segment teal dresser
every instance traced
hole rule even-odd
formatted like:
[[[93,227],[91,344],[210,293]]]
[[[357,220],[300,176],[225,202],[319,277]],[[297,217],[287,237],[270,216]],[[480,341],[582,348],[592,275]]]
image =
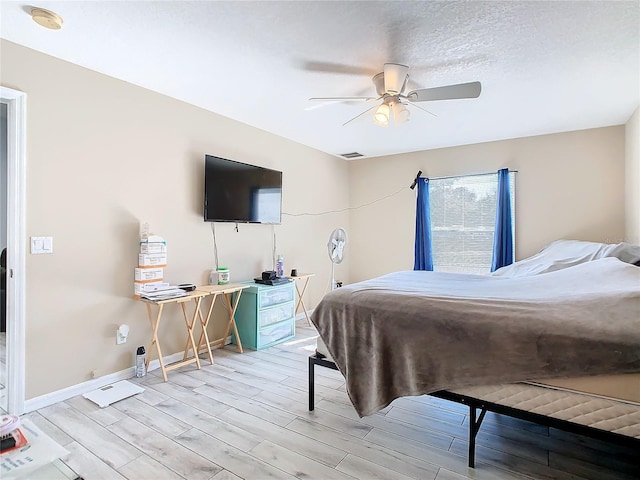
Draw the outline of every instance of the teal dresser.
[[[255,350],[263,349],[282,342],[295,336],[295,282],[291,282],[276,286],[270,286],[248,282],[242,282],[252,286],[243,290],[238,305],[235,316],[236,323],[243,347]],[[235,336],[231,342],[236,343]]]

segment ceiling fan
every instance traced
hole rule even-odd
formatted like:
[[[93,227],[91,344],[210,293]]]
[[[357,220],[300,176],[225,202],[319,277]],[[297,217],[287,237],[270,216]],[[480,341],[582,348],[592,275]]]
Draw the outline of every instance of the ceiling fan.
[[[378,97],[316,97],[308,99],[312,101],[333,102],[372,102],[382,100],[381,104],[373,106],[343,124],[344,126],[375,108],[374,121],[377,125],[388,126],[392,116],[396,124],[406,123],[410,117],[410,112],[406,105],[412,105],[432,115],[432,113],[415,104],[419,102],[472,98],[478,98],[481,92],[481,82],[473,82],[437,87],[406,91],[409,78],[409,67],[404,65],[392,63],[385,63],[383,71],[373,76],[372,80],[376,89]]]

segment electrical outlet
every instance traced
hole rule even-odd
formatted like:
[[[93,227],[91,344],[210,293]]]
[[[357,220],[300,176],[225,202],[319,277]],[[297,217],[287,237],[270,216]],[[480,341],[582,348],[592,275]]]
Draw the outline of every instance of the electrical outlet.
[[[118,329],[117,328],[116,335],[116,345],[118,345],[126,343],[127,337],[122,335],[121,336],[121,331]]]
[[[124,324],[119,326],[116,332],[116,344],[118,345],[126,343],[127,338],[129,333],[129,326]]]

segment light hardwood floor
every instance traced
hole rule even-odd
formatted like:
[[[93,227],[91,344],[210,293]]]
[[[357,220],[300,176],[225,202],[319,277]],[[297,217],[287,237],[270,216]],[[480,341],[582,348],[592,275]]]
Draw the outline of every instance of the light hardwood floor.
[[[478,436],[476,469],[467,468],[467,407],[427,396],[401,398],[379,413],[359,419],[348,400],[342,376],[336,371],[316,367],[316,411],[307,411],[307,359],[315,347],[316,331],[299,321],[295,340],[263,351],[238,354],[231,347],[214,351],[215,363],[198,370],[191,365],[169,373],[169,382],[163,382],[157,369],[142,379],[131,379],[144,387],[146,392],[103,409],[80,396],[26,415],[71,453],[66,462],[86,479],[211,479],[216,480],[259,479],[312,479],[423,480],[566,479],[623,480],[640,478],[638,452],[494,414],[487,414]]]

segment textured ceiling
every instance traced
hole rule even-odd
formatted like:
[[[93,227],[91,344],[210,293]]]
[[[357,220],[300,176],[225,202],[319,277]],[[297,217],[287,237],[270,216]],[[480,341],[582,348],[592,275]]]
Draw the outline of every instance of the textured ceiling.
[[[61,31],[46,30],[31,20],[24,2],[0,1],[0,37],[167,95],[334,155],[356,151],[368,157],[625,123],[640,102],[640,1],[385,2],[325,1],[320,2],[126,1],[44,1],[33,5],[55,11],[65,19]],[[480,98],[420,103],[437,117],[412,107],[410,123],[383,127],[373,124],[372,111],[345,126],[341,125],[370,107],[362,103],[310,104],[308,97],[376,95],[370,77],[381,71],[385,61],[410,65],[411,88],[424,88],[480,80],[483,88]]]

